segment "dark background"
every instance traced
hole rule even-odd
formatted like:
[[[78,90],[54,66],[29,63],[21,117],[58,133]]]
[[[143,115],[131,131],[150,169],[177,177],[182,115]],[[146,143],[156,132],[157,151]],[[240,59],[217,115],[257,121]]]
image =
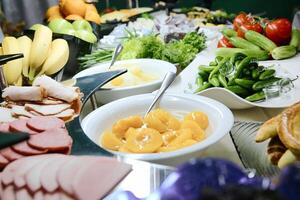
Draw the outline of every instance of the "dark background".
[[[254,14],[259,13],[265,13],[264,17],[265,16],[270,18],[281,17],[286,17],[292,20],[292,17],[296,11],[296,10],[300,10],[300,0],[213,0],[211,9],[223,9],[227,11],[236,13],[242,11],[249,12]],[[178,0],[178,6],[183,7],[191,7],[197,4],[201,4],[202,0]],[[111,7],[118,8],[126,8],[127,4],[127,0],[110,0]],[[149,6],[153,5],[153,0],[139,0],[141,6]],[[99,0],[98,7],[102,9],[105,8],[105,0]]]

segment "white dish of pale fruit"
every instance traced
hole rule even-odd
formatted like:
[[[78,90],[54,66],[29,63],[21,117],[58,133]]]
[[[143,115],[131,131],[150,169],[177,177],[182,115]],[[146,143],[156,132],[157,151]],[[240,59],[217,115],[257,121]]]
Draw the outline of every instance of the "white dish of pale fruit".
[[[144,115],[147,109],[154,97],[154,94],[145,94],[128,97],[107,104],[97,109],[85,117],[82,122],[82,127],[86,135],[94,142],[103,148],[118,156],[123,156],[131,158],[163,163],[168,160],[177,157],[187,159],[191,158],[193,154],[203,150],[215,143],[228,133],[233,125],[233,116],[230,110],[222,104],[209,98],[188,94],[170,94],[166,93],[162,98],[156,108],[149,113],[145,118]]]
[[[96,93],[97,100],[103,104],[105,104],[118,99],[129,96],[140,94],[153,92],[159,88],[166,73],[168,72],[172,72],[176,73],[177,69],[175,65],[165,61],[153,59],[132,59],[128,60],[117,61],[109,70],[109,62],[97,64],[87,69],[80,72],[73,77],[76,78],[82,77],[110,70],[127,69],[127,73],[124,74],[114,79],[105,85],[99,90]]]

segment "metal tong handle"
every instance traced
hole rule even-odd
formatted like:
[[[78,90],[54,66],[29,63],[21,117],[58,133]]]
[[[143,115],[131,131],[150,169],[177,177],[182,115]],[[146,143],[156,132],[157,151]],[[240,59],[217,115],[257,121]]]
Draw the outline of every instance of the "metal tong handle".
[[[113,66],[119,54],[120,54],[123,49],[123,48],[122,44],[118,44],[113,54],[112,59],[110,64],[109,69]]]
[[[176,73],[172,72],[168,72],[165,76],[163,80],[162,84],[160,88],[157,92],[155,97],[154,97],[153,101],[149,107],[145,114],[145,116],[150,112],[157,102],[168,88],[174,80],[176,77]]]

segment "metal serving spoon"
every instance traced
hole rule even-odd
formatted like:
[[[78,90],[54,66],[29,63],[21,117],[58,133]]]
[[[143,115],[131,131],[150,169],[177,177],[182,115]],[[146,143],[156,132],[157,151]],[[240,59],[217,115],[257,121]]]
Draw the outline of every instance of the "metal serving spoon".
[[[145,114],[144,117],[149,113],[156,104],[160,98],[161,98],[164,93],[168,88],[174,80],[176,77],[176,73],[172,72],[168,72],[165,76],[162,83],[160,88],[157,92],[153,100]]]

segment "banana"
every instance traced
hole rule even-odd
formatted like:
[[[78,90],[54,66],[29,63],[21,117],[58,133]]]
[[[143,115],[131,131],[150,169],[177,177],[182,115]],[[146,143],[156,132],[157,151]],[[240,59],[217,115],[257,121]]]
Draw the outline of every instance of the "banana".
[[[30,51],[32,43],[32,41],[29,37],[25,36],[22,36],[17,39],[18,41],[19,47],[24,56],[22,60],[22,72],[25,77],[28,77],[29,61]]]
[[[43,74],[50,75],[54,74],[63,68],[66,63],[67,63],[69,56],[69,47],[67,42],[63,39],[54,39],[51,44],[51,48],[50,53],[43,65],[41,70],[38,75],[38,76]]]
[[[32,80],[34,79],[35,75],[37,69],[42,66],[48,55],[50,48],[52,40],[52,31],[46,26],[42,25],[37,28],[35,32],[33,41],[31,47],[29,61],[30,70],[29,73],[29,79]]]
[[[3,67],[3,69],[4,75],[8,84],[11,85],[15,83],[19,78],[21,76],[22,70],[22,59],[15,59],[17,60],[10,61],[6,64]],[[3,55],[4,54],[10,54],[21,53],[17,39],[15,37],[7,36],[9,37],[4,37],[2,44]]]
[[[3,55],[3,50],[1,46],[0,49],[0,55]]]

